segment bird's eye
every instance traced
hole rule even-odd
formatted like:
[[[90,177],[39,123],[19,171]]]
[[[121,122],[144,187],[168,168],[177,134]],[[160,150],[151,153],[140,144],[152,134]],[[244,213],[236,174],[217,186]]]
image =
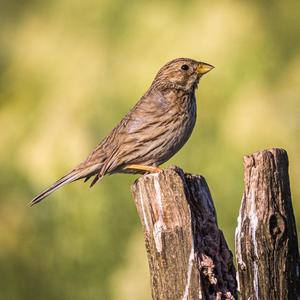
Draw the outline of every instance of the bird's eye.
[[[181,66],[181,69],[185,71],[187,71],[189,68],[189,66],[185,64]]]

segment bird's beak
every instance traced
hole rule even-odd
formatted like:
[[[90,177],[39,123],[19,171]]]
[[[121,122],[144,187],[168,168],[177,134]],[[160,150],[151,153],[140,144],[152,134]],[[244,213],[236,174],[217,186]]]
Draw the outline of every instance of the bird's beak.
[[[203,75],[207,73],[213,69],[215,67],[211,65],[206,63],[200,62],[197,68],[197,72],[199,75]]]

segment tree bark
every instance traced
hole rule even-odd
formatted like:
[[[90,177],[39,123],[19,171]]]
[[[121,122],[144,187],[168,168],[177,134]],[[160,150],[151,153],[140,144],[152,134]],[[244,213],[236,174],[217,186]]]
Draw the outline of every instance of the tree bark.
[[[222,231],[218,229],[215,209],[208,187],[204,178],[200,176],[193,176],[189,174],[184,174],[182,170],[176,167],[172,167],[160,173],[145,175],[136,181],[132,188],[137,210],[143,226],[145,241],[149,264],[153,300],[173,300],[180,299],[184,300],[203,299],[236,299],[236,288],[235,271],[231,253],[224,238]]]
[[[300,285],[299,278],[299,258],[296,226],[293,212],[289,181],[287,152],[281,149],[270,149],[244,157],[244,179],[245,189],[238,219],[238,226],[236,230],[236,252],[241,299],[270,299],[275,300],[292,299],[300,299],[299,289]]]

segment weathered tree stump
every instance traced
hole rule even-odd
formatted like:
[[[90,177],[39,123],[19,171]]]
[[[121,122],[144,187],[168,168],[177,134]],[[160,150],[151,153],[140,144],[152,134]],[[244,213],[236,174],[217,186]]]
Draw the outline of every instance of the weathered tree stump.
[[[231,253],[224,238],[222,231],[218,229],[216,214],[209,190],[204,178],[200,176],[193,176],[189,174],[184,174],[182,170],[176,167],[172,167],[156,174],[145,175],[137,180],[132,188],[133,193],[139,216],[143,225],[145,241],[149,264],[153,300],[173,300],[180,299],[184,300],[203,299],[236,299],[236,287],[235,270]]]
[[[287,152],[281,149],[270,149],[244,157],[244,179],[245,189],[240,210],[236,232],[236,251],[241,299],[268,299],[277,300],[291,299],[295,300],[300,298],[299,287],[299,258],[297,236],[289,183]]]

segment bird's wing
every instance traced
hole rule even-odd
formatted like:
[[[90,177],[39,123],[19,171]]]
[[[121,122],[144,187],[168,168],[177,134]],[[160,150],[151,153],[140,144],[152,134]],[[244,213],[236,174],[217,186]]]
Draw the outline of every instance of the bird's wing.
[[[131,161],[135,161],[144,155],[147,141],[151,141],[154,136],[149,135],[149,129],[154,130],[157,135],[164,126],[157,126],[157,117],[159,121],[160,115],[166,113],[167,107],[165,101],[159,93],[144,96],[126,116],[121,121],[112,131],[95,149],[86,159],[70,172],[64,176],[34,198],[29,205],[37,204],[50,194],[66,184],[77,180],[85,178],[86,180],[95,175],[94,179],[91,186],[95,184],[98,180],[106,174],[111,172],[118,167]],[[156,147],[155,143],[151,143],[152,147]],[[152,151],[148,148],[146,152]]]
[[[160,92],[146,94],[124,118],[112,132],[110,135],[110,140],[104,143],[105,148],[109,147],[109,143],[115,144],[114,153],[107,158],[101,170],[102,174],[110,173],[117,169],[121,166],[141,160],[154,149],[158,146],[158,144],[155,138],[165,132],[168,129],[161,124],[166,120],[165,114],[169,113],[170,105]]]

